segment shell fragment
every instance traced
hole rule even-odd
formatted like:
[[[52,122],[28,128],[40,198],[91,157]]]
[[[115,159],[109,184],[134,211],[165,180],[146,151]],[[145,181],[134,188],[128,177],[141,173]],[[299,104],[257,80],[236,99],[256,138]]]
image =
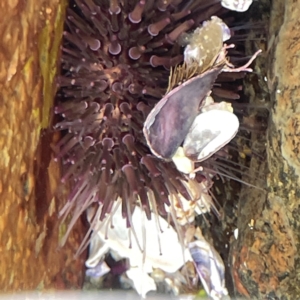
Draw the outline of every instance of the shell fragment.
[[[223,147],[229,142],[230,142],[237,132],[239,127],[239,121],[235,114],[225,110],[210,110],[205,112],[198,115],[194,121],[184,141],[183,148],[185,155],[193,160],[200,162],[210,157],[211,156]]]
[[[225,269],[224,264],[220,256],[217,252],[212,245],[211,245],[201,236],[199,240],[189,243],[189,247],[191,255],[193,259],[196,269],[201,281],[203,286],[207,293],[211,297],[215,300],[224,299],[223,297],[228,295],[228,292],[225,286]]]
[[[254,0],[222,0],[221,3],[222,6],[230,10],[236,11],[239,12],[244,12],[248,10],[253,1]]]

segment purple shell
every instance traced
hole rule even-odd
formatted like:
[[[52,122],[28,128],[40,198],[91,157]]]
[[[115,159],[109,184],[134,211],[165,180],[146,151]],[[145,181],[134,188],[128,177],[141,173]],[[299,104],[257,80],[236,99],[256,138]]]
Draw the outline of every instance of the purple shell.
[[[213,299],[225,299],[221,296],[227,296],[228,292],[225,286],[225,269],[224,264],[220,256],[214,248],[202,237],[202,239],[189,243],[189,247],[190,253],[194,262],[197,272],[201,280],[202,284],[208,295],[212,296]],[[214,294],[218,297],[213,297]]]
[[[198,114],[204,100],[211,89],[217,77],[222,70],[222,66],[218,66],[200,75],[193,77],[174,89],[162,98],[152,110],[145,121],[143,131],[148,145],[154,155],[163,159],[170,160],[184,140],[194,120]]]

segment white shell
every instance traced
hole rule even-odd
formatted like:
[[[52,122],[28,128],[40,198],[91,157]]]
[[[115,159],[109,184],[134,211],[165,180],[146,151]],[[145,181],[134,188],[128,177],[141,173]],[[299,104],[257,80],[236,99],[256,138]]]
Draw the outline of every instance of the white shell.
[[[131,279],[136,290],[143,298],[151,290],[156,290],[156,286],[154,281],[148,274],[152,272],[154,268],[159,268],[168,273],[173,273],[183,266],[184,262],[192,260],[188,249],[184,249],[179,241],[176,231],[170,226],[166,220],[152,213],[151,220],[147,220],[144,212],[137,206],[132,215],[132,221],[136,235],[136,239],[131,228],[126,228],[126,220],[122,217],[121,205],[119,205],[112,218],[107,218],[98,224],[95,228],[99,228],[92,238],[90,245],[89,257],[86,263],[87,268],[93,267],[97,265],[106,252],[110,252],[114,259],[128,258],[130,269],[126,272],[127,276]],[[144,248],[142,253],[139,245]],[[160,227],[158,230],[158,223]]]
[[[220,102],[212,102],[208,103],[209,99],[210,98],[213,100],[211,97],[209,97],[206,98],[206,102],[205,104],[201,110],[201,113],[212,110],[224,110],[233,113],[233,109],[232,104],[224,101]]]
[[[190,174],[194,169],[194,162],[187,157],[185,156],[184,151],[182,147],[179,147],[176,152],[172,158],[173,161],[176,166],[177,170],[181,172],[186,174]]]
[[[236,11],[239,12],[244,12],[248,10],[253,1],[254,0],[222,0],[221,3],[222,6],[230,10]]]
[[[110,268],[108,266],[105,262],[106,261],[101,261],[94,267],[88,268],[86,271],[86,276],[97,278],[100,278],[109,272],[110,272]]]
[[[237,117],[232,113],[228,111],[224,110],[217,110],[210,110],[202,113],[197,116],[187,135],[183,145],[184,152],[187,157],[193,158],[193,160],[202,161],[208,158],[218,151],[229,142],[230,142],[237,132],[239,127],[239,121]]]

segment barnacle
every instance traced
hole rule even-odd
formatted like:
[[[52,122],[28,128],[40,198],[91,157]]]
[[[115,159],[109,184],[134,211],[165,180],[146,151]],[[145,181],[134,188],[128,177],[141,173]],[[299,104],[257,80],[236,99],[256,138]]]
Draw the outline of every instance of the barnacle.
[[[171,72],[169,78],[169,83],[167,92],[171,91],[175,87],[195,76],[203,73],[216,65],[216,61],[223,47],[223,42],[230,38],[230,31],[226,24],[218,17],[212,16],[211,20],[203,22],[202,26],[198,27],[191,33],[185,35],[184,39],[181,40],[181,44],[186,46],[184,52],[184,60],[183,64],[179,64],[171,69]],[[225,63],[220,60],[219,64]]]
[[[185,63],[189,65],[195,61],[201,68],[198,73],[205,71],[215,63],[217,57],[221,51],[223,47],[223,42],[231,38],[230,30],[228,27],[220,18],[213,16],[211,20],[203,22],[202,26],[197,28],[194,32],[190,34],[187,38],[188,43],[187,44],[184,51],[184,59]]]

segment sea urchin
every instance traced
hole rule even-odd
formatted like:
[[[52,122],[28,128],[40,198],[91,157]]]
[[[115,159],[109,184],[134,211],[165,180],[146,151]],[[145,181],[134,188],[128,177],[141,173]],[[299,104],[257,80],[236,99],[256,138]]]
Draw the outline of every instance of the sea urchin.
[[[174,43],[180,35],[214,14],[219,14],[225,11],[218,1],[182,1],[178,0],[158,1],[76,0],[67,10],[67,18],[62,49],[62,74],[57,81],[60,87],[58,104],[55,109],[55,113],[61,116],[61,121],[55,125],[55,129],[63,131],[63,137],[54,148],[56,158],[62,161],[64,173],[61,182],[72,182],[72,190],[61,214],[66,216],[74,209],[68,232],[81,213],[92,203],[98,203],[101,210],[100,220],[104,219],[105,215],[110,212],[114,202],[119,196],[122,200],[122,214],[127,220],[127,226],[131,225],[131,213],[138,202],[149,219],[152,207],[162,215],[166,215],[165,204],[170,205],[169,196],[180,194],[189,201],[192,193],[187,187],[184,175],[178,171],[172,162],[165,162],[152,155],[145,141],[142,131],[145,119],[150,111],[165,92],[168,84],[168,69],[182,61],[180,50]],[[147,197],[150,190],[153,197]]]

